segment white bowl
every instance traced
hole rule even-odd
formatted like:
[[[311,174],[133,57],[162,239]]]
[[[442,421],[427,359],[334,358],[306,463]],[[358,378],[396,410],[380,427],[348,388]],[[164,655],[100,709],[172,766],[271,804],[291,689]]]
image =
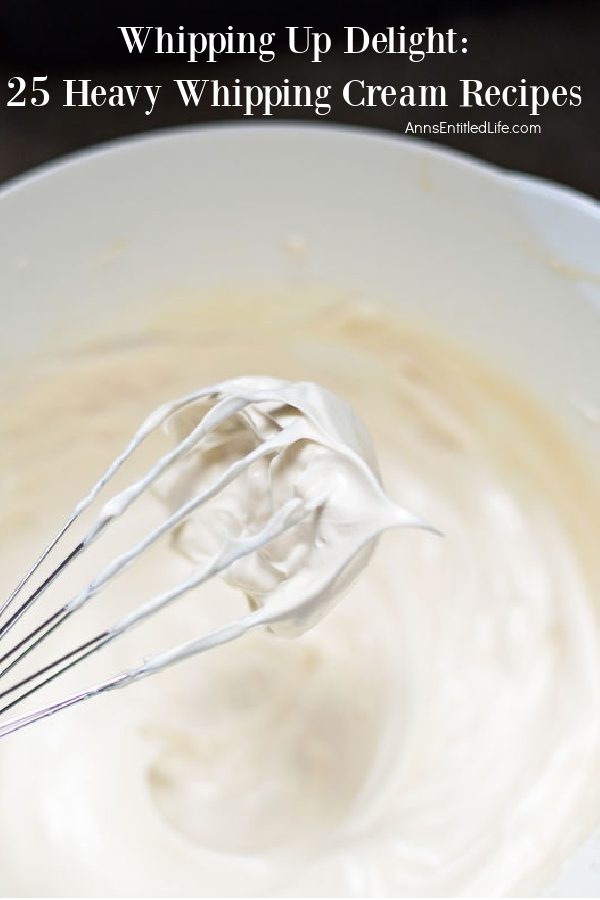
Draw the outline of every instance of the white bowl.
[[[600,207],[589,199],[550,184],[500,171],[419,142],[330,127],[230,126],[168,132],[121,142],[67,159],[11,184],[0,193],[0,298],[2,314],[0,349],[6,360],[34,351],[61,322],[87,333],[125,308],[135,314],[145,307],[164,304],[169,296],[209,291],[224,285],[261,285],[289,296],[289,285],[330,285],[388,302],[412,317],[432,319],[525,381],[554,409],[600,466]],[[591,838],[552,888],[556,894],[600,895],[600,845]],[[291,240],[306,247],[300,257],[284,250]]]

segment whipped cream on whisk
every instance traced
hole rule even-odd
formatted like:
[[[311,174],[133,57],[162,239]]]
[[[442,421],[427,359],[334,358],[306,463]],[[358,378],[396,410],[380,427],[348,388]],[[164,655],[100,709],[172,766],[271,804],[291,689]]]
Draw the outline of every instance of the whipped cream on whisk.
[[[233,537],[241,542],[260,531],[273,514],[295,497],[305,513],[300,521],[252,554],[242,556],[222,573],[226,582],[243,590],[252,609],[259,611],[259,624],[267,624],[276,633],[294,636],[314,626],[351,585],[368,562],[379,535],[386,529],[401,526],[427,527],[420,519],[391,500],[381,486],[374,450],[367,432],[347,402],[318,384],[255,376],[235,378],[218,384],[210,394],[174,412],[167,421],[167,430],[178,443],[188,438],[211,409],[224,402],[241,400],[245,405],[215,427],[162,477],[155,491],[171,511],[218,480],[228,468],[253,454],[257,457],[207,505],[195,510],[176,532],[173,545],[195,563],[204,564]]]
[[[45,357],[23,376],[40,373],[30,391],[7,399],[0,422],[0,470],[17,476],[0,509],[5,565],[0,570],[5,593],[13,587],[14,570],[29,562],[53,528],[67,496],[80,493],[117,452],[144,407],[186,394],[191,382],[210,385],[224,371],[251,369],[260,358],[274,373],[299,378],[305,368],[367,414],[387,491],[403,504],[444,529],[443,541],[411,530],[385,536],[354,587],[320,624],[298,640],[277,640],[264,629],[123,691],[0,740],[0,892],[6,896],[168,896],[337,897],[532,896],[540,892],[597,815],[600,749],[600,658],[597,605],[600,568],[594,539],[600,506],[591,467],[537,402],[466,349],[342,304],[317,316],[277,318],[270,302],[251,306],[250,324],[232,325],[238,310],[220,299],[194,315],[134,348],[126,341],[48,372]],[[202,596],[175,603],[89,658],[89,676],[72,672],[73,690],[154,652],[207,632],[240,615],[240,593],[211,578]],[[161,542],[70,622],[74,646],[198,569]],[[111,530],[65,575],[74,590],[97,575],[100,564],[167,517],[145,489],[120,529]],[[347,436],[353,417],[342,426],[336,415],[333,423],[316,422],[376,470],[368,439]],[[177,411],[170,402],[146,426],[152,432]],[[192,424],[174,416],[171,424],[185,432]],[[40,422],[44,422],[44,454],[39,446]],[[40,603],[40,619],[53,608]],[[143,461],[155,459],[153,443]]]

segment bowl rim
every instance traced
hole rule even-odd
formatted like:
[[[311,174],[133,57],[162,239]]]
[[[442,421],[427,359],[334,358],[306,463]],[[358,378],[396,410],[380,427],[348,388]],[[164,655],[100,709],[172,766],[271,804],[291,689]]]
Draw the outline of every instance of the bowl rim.
[[[452,148],[423,139],[396,133],[384,129],[358,126],[350,126],[334,122],[318,123],[305,120],[290,122],[246,123],[237,121],[213,122],[153,129],[109,139],[63,154],[12,177],[0,184],[0,203],[7,197],[40,181],[74,167],[84,165],[90,160],[112,155],[149,143],[165,143],[183,138],[209,136],[215,132],[230,133],[234,136],[258,135],[263,133],[280,134],[312,134],[319,137],[332,137],[343,138],[354,143],[368,142],[401,149],[412,156],[444,161],[462,170],[513,189],[516,193],[537,199],[548,200],[564,207],[568,207],[595,221],[600,221],[600,201],[576,189],[539,176],[503,167],[483,160],[465,151]]]

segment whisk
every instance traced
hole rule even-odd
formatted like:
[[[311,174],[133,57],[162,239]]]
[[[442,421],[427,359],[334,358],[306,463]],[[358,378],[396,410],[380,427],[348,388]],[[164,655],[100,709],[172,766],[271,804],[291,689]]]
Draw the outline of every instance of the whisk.
[[[300,605],[313,610],[312,623],[319,599],[328,590],[336,595],[352,581],[368,557],[373,540],[383,529],[400,525],[427,526],[387,498],[376,474],[368,438],[346,404],[319,386],[267,378],[245,378],[206,387],[159,407],[149,416],[75,509],[8,598],[0,606],[0,738],[95,696],[127,686],[187,658],[241,637],[253,628],[283,621]],[[20,703],[150,617],[215,576],[234,570],[244,559],[272,548],[280,537],[300,527],[312,536],[333,493],[329,478],[314,478],[308,491],[295,488],[285,494],[272,489],[257,529],[242,528],[236,535],[224,530],[219,548],[193,567],[188,578],[145,602],[99,633],[22,678],[18,667],[52,634],[165,535],[176,532],[210,501],[247,474],[259,462],[271,478],[283,459],[307,446],[317,446],[335,454],[340,466],[351,464],[363,491],[377,498],[378,515],[363,522],[350,542],[322,550],[320,574],[315,586],[278,575],[283,602],[269,604],[251,597],[251,610],[233,622],[160,653],[105,680],[26,713],[18,713]],[[67,601],[7,649],[13,628],[31,611],[52,583],[149,489],[157,489],[168,470],[194,463],[194,454],[216,445],[235,446],[214,478],[176,507],[160,524],[105,566],[85,588]],[[79,517],[92,506],[114,476],[147,438],[158,429],[191,413],[192,424],[175,445],[142,476],[103,505],[88,532],[31,593],[26,590],[39,569],[56,552]],[[238,443],[232,424],[243,422],[243,441]]]

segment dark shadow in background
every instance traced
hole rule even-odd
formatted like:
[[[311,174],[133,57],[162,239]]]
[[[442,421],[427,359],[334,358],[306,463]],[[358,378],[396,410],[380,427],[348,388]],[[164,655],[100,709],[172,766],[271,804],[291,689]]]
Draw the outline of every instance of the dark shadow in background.
[[[227,7],[190,2],[147,0],[108,0],[102,3],[23,1],[0,6],[0,181],[47,160],[100,141],[156,128],[241,118],[239,112],[223,109],[186,109],[169,83],[176,78],[217,78],[228,84],[237,76],[247,83],[278,84],[286,77],[301,84],[330,83],[336,93],[350,77],[377,84],[443,84],[448,88],[450,105],[447,109],[348,108],[338,99],[329,117],[319,117],[309,110],[280,110],[273,118],[345,123],[404,133],[406,121],[419,124],[470,120],[479,123],[501,119],[509,125],[536,122],[542,125],[542,134],[482,134],[427,136],[431,140],[452,146],[494,163],[547,177],[600,197],[600,1],[578,0],[571,2],[471,2],[428,0],[407,4],[373,2],[360,9],[329,3],[231,3]],[[128,56],[117,25],[159,25],[175,31],[180,24],[194,31],[220,31],[232,24],[236,30],[281,31],[288,25],[308,25],[341,34],[341,23],[379,30],[391,25],[418,31],[428,25],[443,29],[452,27],[469,41],[467,55],[429,57],[424,63],[410,63],[405,56],[344,56],[341,42],[319,66],[288,53],[280,43],[275,61],[267,64],[248,58],[225,58],[211,66],[189,64],[175,57]],[[535,119],[523,108],[468,110],[458,108],[458,86],[460,78],[478,78],[487,85],[519,84],[521,77],[531,84],[582,86],[583,104],[580,108],[548,107]],[[160,83],[165,86],[152,116],[145,116],[142,109],[63,109],[64,78],[89,78],[99,84]],[[54,103],[47,107],[18,109],[5,107],[9,76],[48,75]],[[246,118],[246,122],[274,121]]]

